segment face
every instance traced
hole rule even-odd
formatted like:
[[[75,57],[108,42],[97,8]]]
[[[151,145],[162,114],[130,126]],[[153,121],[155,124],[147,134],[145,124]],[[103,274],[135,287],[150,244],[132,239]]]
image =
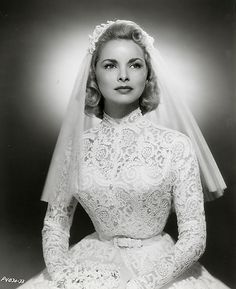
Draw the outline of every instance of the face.
[[[133,41],[131,40],[123,40],[112,40],[107,42],[103,47],[100,52],[96,66],[95,72],[98,86],[104,98],[105,104],[108,103],[112,104],[127,105],[137,102],[145,87],[147,76],[147,68],[142,48]]]

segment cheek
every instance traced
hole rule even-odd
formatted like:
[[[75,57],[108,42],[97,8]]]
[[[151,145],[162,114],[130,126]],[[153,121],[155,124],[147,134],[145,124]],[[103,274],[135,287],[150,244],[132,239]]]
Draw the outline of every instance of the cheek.
[[[100,74],[96,76],[98,86],[100,87],[98,88],[109,88],[110,85],[111,87],[111,79],[112,81],[111,75],[110,75],[107,73],[100,73]]]
[[[148,72],[146,65],[145,67],[141,68],[142,69],[133,70],[133,74],[139,82],[145,82],[147,78]]]
[[[139,72],[141,73],[137,73],[136,77],[135,75],[136,84],[140,86],[145,86],[147,78],[147,73],[145,72]]]

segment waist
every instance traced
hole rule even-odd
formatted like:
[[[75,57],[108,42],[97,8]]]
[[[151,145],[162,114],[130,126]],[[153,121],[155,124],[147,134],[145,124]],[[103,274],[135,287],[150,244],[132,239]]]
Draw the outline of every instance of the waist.
[[[164,239],[167,239],[172,242],[174,241],[172,239],[167,233],[163,232],[159,234],[148,238],[142,239],[126,237],[127,236],[115,236],[108,240],[100,237],[98,238],[102,241],[108,242],[116,247],[123,248],[140,248],[144,246],[150,245]]]

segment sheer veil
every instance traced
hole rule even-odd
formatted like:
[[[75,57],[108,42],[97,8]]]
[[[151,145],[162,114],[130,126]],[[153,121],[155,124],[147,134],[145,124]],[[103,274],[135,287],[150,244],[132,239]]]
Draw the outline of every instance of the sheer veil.
[[[84,130],[97,124],[99,120],[95,117],[89,117],[85,115],[84,111],[87,81],[89,73],[92,56],[97,41],[107,28],[114,23],[121,21],[134,24],[142,31],[142,35],[146,40],[146,48],[150,54],[152,67],[157,76],[160,93],[160,103],[155,110],[146,115],[156,124],[180,131],[190,137],[197,155],[200,169],[205,198],[206,201],[212,200],[223,195],[226,185],[212,154],[191,112],[178,94],[176,95],[173,84],[171,80],[171,75],[168,71],[164,62],[158,50],[153,45],[154,39],[150,36],[135,23],[123,20],[117,20],[115,21],[109,21],[96,27],[90,39],[90,44],[88,50],[81,63],[68,106],[66,115],[61,128],[53,155],[46,180],[41,200],[48,202],[52,204],[61,194],[72,194],[78,189],[79,185],[80,164],[79,160],[82,152],[82,139]]]

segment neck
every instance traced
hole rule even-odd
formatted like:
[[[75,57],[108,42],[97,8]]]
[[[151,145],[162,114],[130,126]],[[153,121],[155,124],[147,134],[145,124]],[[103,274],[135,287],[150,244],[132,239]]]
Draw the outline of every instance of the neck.
[[[128,105],[129,104],[125,104],[109,103],[105,102],[104,105],[104,112],[111,117],[117,119],[122,118],[129,114],[133,111],[139,107],[139,100],[137,100],[137,101],[133,103]]]

